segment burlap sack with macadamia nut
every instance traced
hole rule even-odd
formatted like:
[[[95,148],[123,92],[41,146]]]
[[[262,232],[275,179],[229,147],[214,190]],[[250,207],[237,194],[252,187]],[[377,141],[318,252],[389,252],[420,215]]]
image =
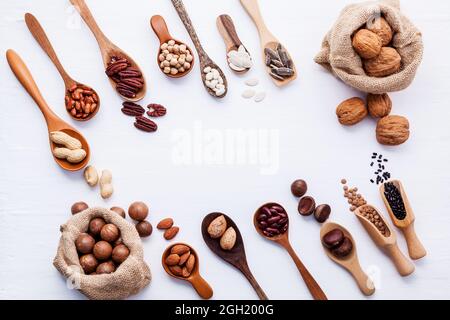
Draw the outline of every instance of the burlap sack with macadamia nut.
[[[398,91],[405,89],[412,83],[423,56],[423,45],[421,32],[400,12],[400,4],[398,0],[383,0],[381,1],[371,1],[347,6],[341,13],[337,21],[324,39],[320,53],[315,58],[315,62],[323,66],[347,84],[361,91],[376,94],[380,94]],[[352,35],[374,17],[382,15],[390,25],[394,33],[394,37],[391,45],[397,50],[402,58],[402,66],[399,72],[390,76],[381,78],[370,77],[366,75],[361,59],[352,47]]]
[[[58,271],[68,279],[68,284],[81,292],[90,299],[97,300],[113,300],[124,299],[139,292],[151,282],[151,273],[149,267],[144,261],[143,250],[141,240],[134,226],[117,214],[109,210],[101,208],[91,208],[73,216],[67,223],[61,226],[61,230],[62,234],[56,256],[54,260],[54,265]],[[112,223],[119,228],[123,242],[130,249],[130,255],[112,274],[94,275],[85,275],[80,265],[77,251],[75,245],[75,241],[80,233],[87,232],[89,223],[94,217],[102,217],[108,223]]]

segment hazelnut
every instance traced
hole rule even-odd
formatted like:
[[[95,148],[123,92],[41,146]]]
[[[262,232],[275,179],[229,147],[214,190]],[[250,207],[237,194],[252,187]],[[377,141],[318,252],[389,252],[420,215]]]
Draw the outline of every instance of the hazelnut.
[[[99,241],[94,245],[93,252],[95,257],[99,260],[105,260],[109,259],[112,253],[112,247],[108,242],[104,241]]]
[[[151,224],[147,221],[141,221],[136,225],[136,229],[138,232],[140,237],[148,237],[152,234],[153,228]]]
[[[396,73],[400,70],[401,66],[401,57],[397,51],[393,48],[387,47],[383,47],[380,53],[377,57],[370,59],[364,61],[364,68],[368,76],[375,77],[384,77],[389,76]]]
[[[115,263],[120,264],[124,262],[128,257],[130,253],[128,247],[122,244],[120,244],[113,249],[112,254],[112,259]]]
[[[378,122],[376,130],[376,135],[377,139],[380,144],[385,145],[394,146],[402,144],[408,140],[410,135],[409,122],[405,117],[393,115],[392,116],[388,116],[381,119]]]
[[[342,125],[349,126],[354,125],[362,121],[368,114],[368,112],[365,103],[361,98],[356,97],[344,101],[337,107],[336,112],[339,121]]]
[[[81,233],[78,237],[75,242],[75,245],[79,253],[84,254],[86,254],[91,253],[95,244],[95,239],[90,235],[86,233]]]
[[[387,21],[382,17],[376,17],[372,19],[366,24],[367,29],[378,35],[381,40],[381,42],[383,47],[388,46],[392,40],[393,36],[393,32],[391,27]]]
[[[103,263],[102,263],[98,266],[96,270],[96,274],[109,274],[115,272],[115,268],[116,269],[114,264],[112,261],[108,261]]]
[[[72,215],[78,214],[79,213],[89,208],[89,206],[84,202],[77,202],[72,205],[71,210]]]
[[[121,217],[126,218],[126,214],[124,209],[120,207],[113,207],[109,209],[114,212],[115,212],[121,216]]]
[[[120,236],[120,232],[118,228],[113,224],[106,224],[101,230],[100,235],[102,239],[106,241],[111,243],[116,241]]]
[[[352,42],[353,47],[359,56],[364,59],[371,59],[376,57],[380,54],[382,47],[382,42],[379,36],[373,32],[366,29],[360,29],[354,36]]]
[[[291,191],[294,196],[299,198],[304,196],[306,194],[307,190],[307,183],[303,180],[299,179],[299,180],[294,181],[291,186]]]
[[[98,267],[98,262],[94,255],[92,254],[87,254],[80,257],[80,264],[86,274],[91,274],[96,271],[97,265]]]
[[[101,230],[106,223],[104,219],[102,218],[95,218],[91,220],[89,224],[89,232],[95,236],[99,235],[101,231]]]
[[[149,211],[148,207],[145,203],[141,202],[134,202],[129,208],[128,213],[130,217],[134,220],[138,221],[142,221],[146,219],[148,215]]]
[[[381,118],[385,117],[389,115],[392,109],[392,102],[388,94],[380,94],[382,95],[374,94],[368,94],[367,99],[368,110],[370,115],[375,118]]]

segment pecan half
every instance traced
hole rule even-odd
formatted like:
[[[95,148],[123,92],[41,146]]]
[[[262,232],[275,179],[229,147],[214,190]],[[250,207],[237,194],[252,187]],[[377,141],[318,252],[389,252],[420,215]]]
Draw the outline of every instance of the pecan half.
[[[131,102],[125,102],[123,103],[123,107],[121,110],[125,115],[137,117],[137,116],[141,116],[145,113],[145,109],[139,105]]]
[[[147,132],[153,132],[157,131],[158,127],[156,123],[151,120],[146,118],[142,116],[138,116],[137,118],[136,116],[136,121],[134,124],[137,129]]]
[[[159,104],[150,104],[146,107],[150,110],[146,113],[150,117],[162,117],[166,115],[167,111],[165,107]]]
[[[120,83],[122,83],[134,88],[139,89],[143,88],[143,84],[139,79],[135,78],[125,78],[120,81]]]
[[[128,64],[126,63],[113,63],[108,66],[106,70],[106,74],[109,76],[111,76],[119,72],[128,68]]]
[[[142,73],[138,70],[130,70],[133,68],[127,68],[129,69],[119,72],[119,76],[123,79],[130,78],[138,78],[142,76]]]
[[[136,93],[133,91],[128,90],[120,88],[117,88],[117,92],[121,95],[127,98],[134,98],[136,97]]]

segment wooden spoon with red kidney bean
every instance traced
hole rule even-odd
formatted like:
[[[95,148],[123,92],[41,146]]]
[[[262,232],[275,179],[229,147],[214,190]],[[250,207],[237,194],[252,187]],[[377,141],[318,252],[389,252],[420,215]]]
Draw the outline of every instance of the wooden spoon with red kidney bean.
[[[286,249],[294,261],[308,289],[315,300],[327,300],[327,297],[318,284],[301,261],[295,252],[290,243],[288,235],[289,225],[289,218],[286,210],[280,205],[276,203],[267,203],[257,209],[254,215],[254,225],[258,233],[265,238],[269,240],[277,243]]]

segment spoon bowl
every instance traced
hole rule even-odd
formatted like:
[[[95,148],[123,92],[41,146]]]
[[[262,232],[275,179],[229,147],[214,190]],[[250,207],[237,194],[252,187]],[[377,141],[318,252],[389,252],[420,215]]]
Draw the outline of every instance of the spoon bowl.
[[[187,44],[176,39],[171,36],[166,23],[163,17],[159,15],[155,15],[150,19],[150,24],[153,30],[157,36],[160,42],[160,46],[166,43],[171,40],[174,40],[176,44],[181,45],[185,45],[187,49],[191,54],[193,58],[192,62],[190,62],[191,68],[182,73],[178,73],[175,75],[163,73],[167,76],[171,78],[180,78],[185,76],[191,72],[194,66],[195,62],[195,58],[192,50]],[[158,67],[161,71],[159,57],[160,53],[162,52],[161,47],[159,47],[158,53],[156,58]]]
[[[199,258],[197,252],[190,245],[183,243],[176,243],[169,246],[164,252],[162,256],[162,265],[164,269],[168,275],[179,280],[185,281],[189,282],[203,299],[210,299],[213,295],[213,291],[209,284],[201,277],[199,270]],[[165,262],[166,258],[171,254],[171,249],[177,245],[182,245],[186,246],[190,248],[190,252],[195,258],[195,264],[193,269],[189,277],[184,278],[176,275],[170,270],[168,265]]]
[[[275,84],[279,87],[285,86],[286,85],[295,80],[296,80],[297,76],[297,70],[295,65],[292,61],[292,65],[291,68],[294,72],[292,76],[289,77],[282,80],[277,79],[271,76],[272,79]],[[268,48],[276,51],[277,47],[280,43],[277,39],[273,39],[264,44],[263,45],[263,60],[264,62],[266,57],[265,53],[265,49]],[[266,65],[265,65],[267,73],[270,75],[271,73],[271,67]],[[288,51],[284,48],[286,50],[288,57],[292,60],[292,57]]]
[[[254,214],[253,221],[256,231],[264,238],[271,241],[278,243],[282,245],[289,244],[289,215],[288,218],[288,227],[285,233],[284,233],[270,237],[266,236],[261,229],[258,222],[258,217],[262,208],[267,207],[274,206],[278,206],[284,209],[280,204],[272,202],[270,202],[263,205],[259,208],[257,210]],[[286,209],[285,212],[287,213]]]
[[[222,259],[241,271],[251,284],[261,300],[267,300],[268,298],[252,274],[248,265],[245,250],[243,239],[238,227],[230,217],[222,213],[211,213],[204,218],[201,227],[202,235],[205,242],[209,249]],[[223,250],[220,245],[220,239],[215,239],[211,238],[208,232],[208,228],[212,221],[223,215],[227,223],[227,228],[232,227],[236,233],[236,241],[234,247],[230,250]]]
[[[6,54],[9,65],[19,81],[37,104],[43,114],[47,124],[49,136],[50,138],[50,133],[56,131],[62,131],[77,139],[81,142],[83,148],[86,152],[86,158],[81,162],[77,164],[73,164],[61,159],[56,158],[53,154],[53,150],[56,145],[49,138],[51,151],[54,159],[61,168],[67,171],[77,171],[83,169],[88,164],[90,157],[90,149],[86,139],[84,138],[82,134],[59,118],[50,108],[42,96],[30,72],[25,64],[18,54],[12,50],[8,50]]]
[[[373,283],[367,275],[365,274],[360,265],[357,253],[356,243],[349,231],[342,226],[335,223],[330,222],[323,225],[320,232],[320,240],[327,256],[333,261],[337,264],[341,266],[349,272],[354,278],[358,286],[363,294],[367,296],[373,295],[375,291],[375,287]],[[346,237],[350,239],[353,245],[353,248],[350,254],[345,257],[337,257],[324,245],[322,240],[326,234],[335,229],[338,229],[342,231]]]

